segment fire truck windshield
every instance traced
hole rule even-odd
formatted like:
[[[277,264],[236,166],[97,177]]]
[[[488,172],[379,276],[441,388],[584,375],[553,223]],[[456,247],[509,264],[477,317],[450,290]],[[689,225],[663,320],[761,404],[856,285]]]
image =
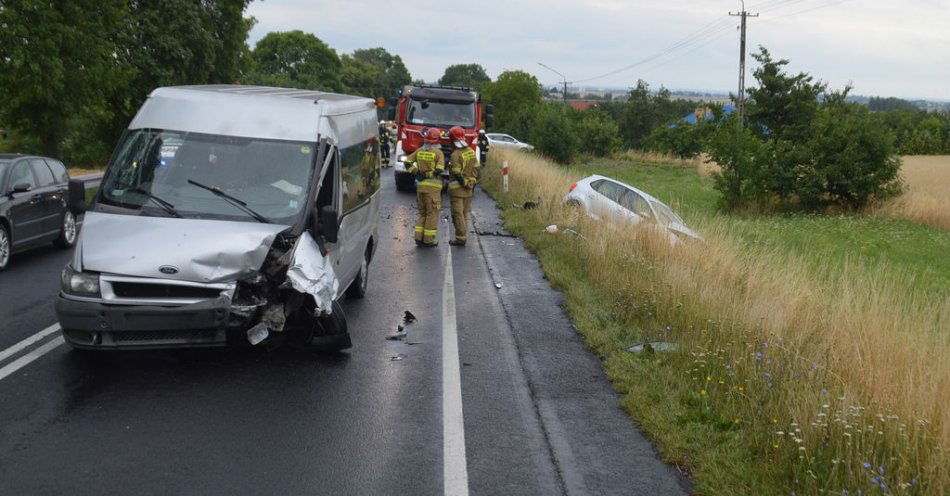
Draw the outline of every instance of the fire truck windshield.
[[[475,126],[475,102],[452,102],[427,99],[419,100],[410,98],[407,120],[410,124],[438,126],[443,127],[460,126],[470,128]]]

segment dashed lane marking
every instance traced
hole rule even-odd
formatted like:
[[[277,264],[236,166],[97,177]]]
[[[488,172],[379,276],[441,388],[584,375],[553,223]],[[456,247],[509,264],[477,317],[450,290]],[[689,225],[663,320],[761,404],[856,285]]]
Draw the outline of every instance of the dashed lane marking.
[[[42,340],[51,334],[59,330],[60,326],[58,324],[54,324],[31,336],[0,352],[0,362],[17,353]]]
[[[22,356],[0,369],[0,381],[25,366],[61,345],[64,343],[63,337],[59,336],[39,347]]]

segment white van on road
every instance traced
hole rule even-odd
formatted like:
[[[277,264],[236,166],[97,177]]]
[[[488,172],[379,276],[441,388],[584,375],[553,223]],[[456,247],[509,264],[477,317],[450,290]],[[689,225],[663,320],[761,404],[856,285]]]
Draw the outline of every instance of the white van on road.
[[[150,94],[117,146],[92,206],[85,205],[80,184],[70,184],[70,208],[86,213],[72,262],[64,269],[56,311],[65,340],[76,348],[90,349],[212,346],[293,338],[319,349],[339,350],[351,346],[345,318],[337,299],[344,293],[360,298],[366,293],[369,266],[375,252],[379,215],[380,164],[375,103],[371,99],[304,90],[230,85],[161,87]]]

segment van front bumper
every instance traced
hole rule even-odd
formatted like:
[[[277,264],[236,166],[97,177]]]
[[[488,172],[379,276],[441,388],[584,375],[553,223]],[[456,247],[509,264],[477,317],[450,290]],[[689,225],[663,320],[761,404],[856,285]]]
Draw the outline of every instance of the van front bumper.
[[[230,301],[227,297],[186,305],[173,307],[129,305],[109,305],[96,302],[75,300],[60,294],[54,304],[64,339],[73,347],[85,349],[144,349],[186,347],[206,347],[223,346],[227,344],[227,332],[230,313]]]

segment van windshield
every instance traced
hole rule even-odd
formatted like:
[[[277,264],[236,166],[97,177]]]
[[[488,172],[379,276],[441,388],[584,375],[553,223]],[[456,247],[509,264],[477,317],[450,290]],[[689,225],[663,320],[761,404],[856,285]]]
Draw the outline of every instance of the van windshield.
[[[446,127],[459,126],[470,128],[475,126],[475,102],[452,102],[427,99],[410,99],[407,120],[412,124]]]
[[[104,204],[137,210],[143,215],[165,216],[175,214],[188,218],[199,218],[255,222],[255,212],[271,223],[291,224],[305,203],[312,171],[315,145],[311,143],[234,137],[165,130],[146,129],[129,131],[122,139],[104,178],[98,200]],[[213,188],[247,204],[244,209],[211,190],[199,186],[194,183]]]

